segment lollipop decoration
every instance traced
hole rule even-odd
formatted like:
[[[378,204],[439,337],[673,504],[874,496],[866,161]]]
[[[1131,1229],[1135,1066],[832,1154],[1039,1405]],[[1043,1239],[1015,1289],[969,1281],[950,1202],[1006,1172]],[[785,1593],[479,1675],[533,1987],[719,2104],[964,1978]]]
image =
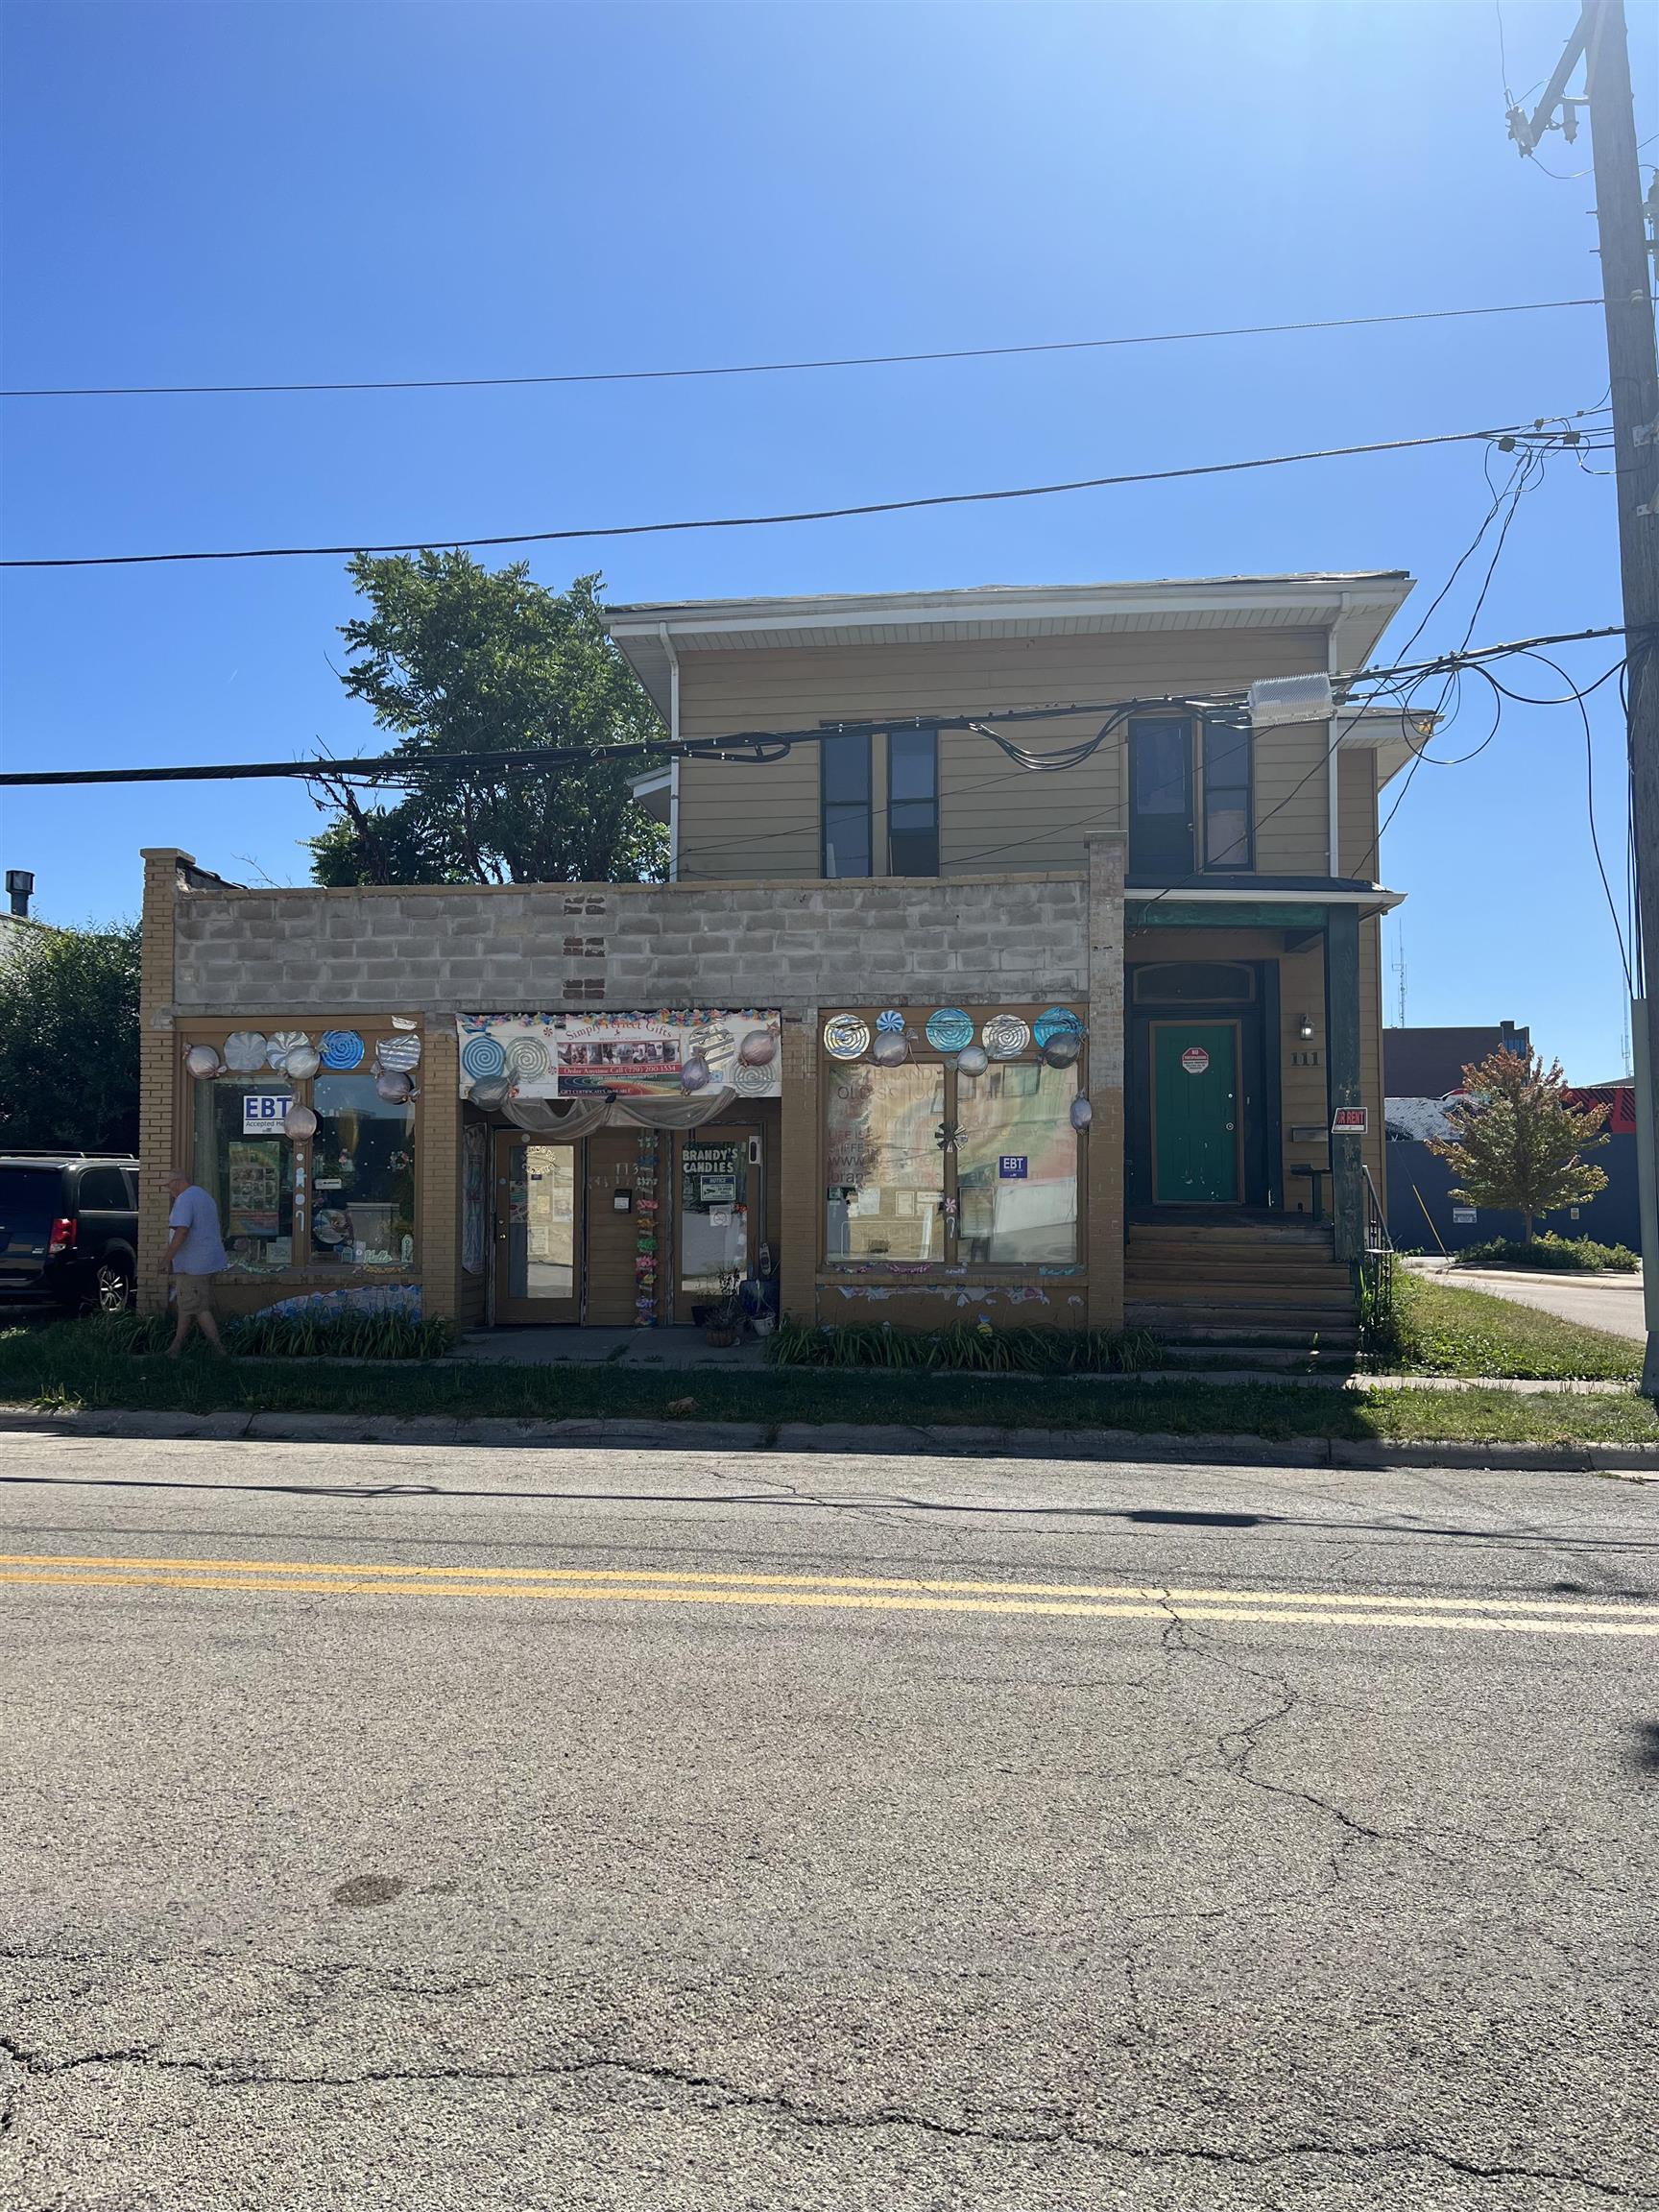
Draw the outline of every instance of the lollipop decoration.
[[[266,1061],[267,1040],[263,1033],[249,1031],[236,1031],[228,1036],[223,1049],[227,1066],[235,1072],[251,1073],[260,1069]]]

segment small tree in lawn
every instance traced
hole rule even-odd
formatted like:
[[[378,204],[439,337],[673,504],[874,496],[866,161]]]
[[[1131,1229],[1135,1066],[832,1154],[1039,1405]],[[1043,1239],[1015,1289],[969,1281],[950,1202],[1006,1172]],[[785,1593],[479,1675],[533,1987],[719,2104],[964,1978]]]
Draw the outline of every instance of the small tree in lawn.
[[[1536,1216],[1589,1199],[1607,1187],[1608,1175],[1582,1156],[1608,1142],[1603,1128],[1609,1110],[1606,1104],[1576,1110],[1566,1097],[1564,1072],[1558,1059],[1546,1068],[1539,1054],[1500,1049],[1461,1071],[1468,1099],[1451,1109],[1452,1138],[1430,1141],[1429,1150],[1448,1162],[1458,1180],[1452,1197],[1466,1205],[1520,1212],[1527,1242],[1532,1241]]]

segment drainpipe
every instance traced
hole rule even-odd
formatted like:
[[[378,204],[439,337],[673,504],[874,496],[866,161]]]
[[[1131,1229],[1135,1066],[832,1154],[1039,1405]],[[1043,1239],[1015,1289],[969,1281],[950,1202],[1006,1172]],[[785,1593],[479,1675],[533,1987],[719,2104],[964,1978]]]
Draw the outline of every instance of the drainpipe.
[[[670,702],[669,732],[671,740],[677,745],[681,734],[681,667],[668,626],[665,622],[659,625],[660,639],[669,663],[670,677]],[[676,751],[670,760],[669,811],[670,851],[669,865],[669,881],[679,880],[679,829],[681,760]]]
[[[1342,721],[1338,713],[1332,720],[1328,750],[1328,871],[1331,878],[1341,877],[1339,831],[1339,748]],[[1328,635],[1328,669],[1334,687],[1341,673],[1338,640],[1340,630],[1348,610],[1349,592],[1344,589],[1339,592],[1337,616]]]

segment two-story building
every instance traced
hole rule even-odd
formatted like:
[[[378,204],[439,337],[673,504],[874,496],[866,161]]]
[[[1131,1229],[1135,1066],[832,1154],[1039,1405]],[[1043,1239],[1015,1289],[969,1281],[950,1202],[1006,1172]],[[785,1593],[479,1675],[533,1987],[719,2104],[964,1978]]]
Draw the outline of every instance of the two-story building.
[[[164,1176],[182,1166],[219,1195],[232,1259],[231,1305],[398,1293],[467,1322],[649,1323],[690,1318],[732,1275],[759,1279],[792,1317],[924,1326],[957,1320],[1345,1340],[1370,1176],[1380,1184],[1382,1131],[1379,916],[1398,901],[1378,883],[1379,790],[1412,755],[1402,714],[1349,706],[1296,723],[1247,709],[1251,685],[1299,675],[1342,683],[1370,661],[1411,583],[1394,572],[614,608],[608,628],[659,707],[674,755],[638,786],[670,830],[667,883],[339,890],[232,887],[174,850],[146,854],[144,1014],[145,1299],[163,1299]]]

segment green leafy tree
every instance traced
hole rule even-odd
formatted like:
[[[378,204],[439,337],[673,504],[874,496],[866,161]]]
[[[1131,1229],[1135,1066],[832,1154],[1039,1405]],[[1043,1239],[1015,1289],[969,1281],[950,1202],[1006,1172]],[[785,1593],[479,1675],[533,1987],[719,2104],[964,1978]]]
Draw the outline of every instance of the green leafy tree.
[[[1563,1070],[1558,1060],[1546,1067],[1540,1055],[1501,1049],[1461,1071],[1469,1098],[1451,1109],[1452,1138],[1430,1141],[1430,1150],[1449,1163],[1459,1182],[1451,1194],[1462,1204],[1520,1212],[1527,1242],[1532,1241],[1536,1216],[1589,1199],[1607,1187],[1607,1174],[1582,1156],[1605,1143],[1606,1104],[1580,1111],[1568,1101]]]
[[[421,765],[408,796],[392,805],[369,804],[338,779],[320,777],[316,784],[336,818],[312,844],[314,877],[325,884],[652,880],[665,872],[667,833],[632,799],[631,779],[639,764],[605,763],[522,774],[445,766],[445,754],[621,746],[662,733],[648,696],[602,629],[595,576],[578,577],[563,595],[532,581],[522,562],[493,572],[462,552],[424,552],[415,556],[354,557],[348,567],[370,610],[341,629],[350,661],[341,679],[349,694],[369,704],[378,727],[397,733],[390,758]]]
[[[76,930],[40,927],[10,932],[0,962],[0,1145],[133,1151],[138,1139],[140,935],[136,924],[106,929]]]

